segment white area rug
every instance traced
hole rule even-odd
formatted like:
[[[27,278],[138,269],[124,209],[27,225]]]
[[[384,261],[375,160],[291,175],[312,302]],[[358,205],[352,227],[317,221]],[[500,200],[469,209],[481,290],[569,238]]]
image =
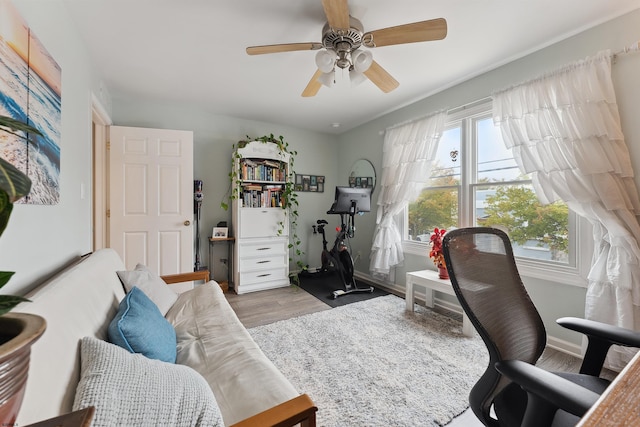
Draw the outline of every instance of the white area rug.
[[[309,394],[319,408],[317,416],[318,426],[334,427],[363,426],[444,426],[467,408],[469,392],[488,364],[488,352],[479,337],[469,338],[462,335],[460,322],[419,306],[414,313],[406,312],[404,299],[389,295],[250,329],[250,333],[265,353],[300,392]]]

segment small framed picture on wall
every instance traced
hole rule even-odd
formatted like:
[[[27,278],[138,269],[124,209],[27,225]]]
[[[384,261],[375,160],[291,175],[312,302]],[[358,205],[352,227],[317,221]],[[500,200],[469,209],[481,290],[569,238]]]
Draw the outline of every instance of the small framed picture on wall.
[[[315,175],[308,175],[296,174],[295,179],[295,183],[294,187],[295,191],[306,192],[324,192],[325,176]]]

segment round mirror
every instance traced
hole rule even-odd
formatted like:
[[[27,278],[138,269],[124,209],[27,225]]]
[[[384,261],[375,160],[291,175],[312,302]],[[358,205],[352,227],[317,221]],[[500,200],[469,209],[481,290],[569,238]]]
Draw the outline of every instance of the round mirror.
[[[349,186],[351,187],[372,188],[372,192],[375,187],[376,179],[375,170],[371,162],[365,159],[359,159],[352,166],[349,176]]]

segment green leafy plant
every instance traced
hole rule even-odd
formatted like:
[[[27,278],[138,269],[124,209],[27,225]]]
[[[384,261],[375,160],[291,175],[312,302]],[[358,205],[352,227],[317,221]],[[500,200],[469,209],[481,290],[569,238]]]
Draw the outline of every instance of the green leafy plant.
[[[0,236],[2,235],[8,224],[13,208],[13,203],[17,201],[28,194],[31,188],[31,181],[24,173],[20,171],[4,159],[0,157]],[[28,135],[33,134],[42,135],[41,132],[31,126],[7,116],[0,116],[0,131],[11,134],[19,138],[29,141]],[[0,315],[7,313],[14,307],[21,302],[29,300],[20,296],[6,295],[0,293]],[[14,272],[8,272],[0,271],[0,288],[8,283]]]
[[[302,271],[307,269],[307,265],[301,261],[304,253],[301,249],[301,240],[297,233],[298,217],[298,202],[292,177],[295,175],[294,168],[295,157],[298,152],[290,149],[288,142],[285,141],[282,135],[277,138],[272,134],[254,138],[247,136],[245,141],[240,141],[232,146],[233,151],[229,175],[229,187],[220,206],[225,210],[228,210],[230,202],[239,197],[238,192],[232,190],[235,184],[235,188],[240,188],[242,181],[240,177],[240,172],[238,168],[238,163],[242,156],[238,153],[238,149],[245,147],[250,141],[259,141],[263,143],[274,143],[279,149],[281,153],[289,155],[288,177],[283,187],[281,208],[286,210],[289,218],[290,236],[288,247],[291,252],[293,257],[289,261],[295,261],[298,270]],[[278,235],[283,235],[286,224],[283,221],[278,224]],[[290,279],[293,283],[298,284],[299,280],[297,273],[290,273]]]

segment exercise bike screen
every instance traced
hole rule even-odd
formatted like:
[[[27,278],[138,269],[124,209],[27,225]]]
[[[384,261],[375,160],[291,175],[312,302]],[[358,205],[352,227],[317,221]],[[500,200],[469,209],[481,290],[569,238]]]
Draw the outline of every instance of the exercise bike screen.
[[[330,214],[351,213],[352,201],[356,202],[355,211],[352,213],[369,212],[370,210],[370,203],[372,188],[345,187],[341,186],[336,186],[335,193],[335,200],[328,212]]]

